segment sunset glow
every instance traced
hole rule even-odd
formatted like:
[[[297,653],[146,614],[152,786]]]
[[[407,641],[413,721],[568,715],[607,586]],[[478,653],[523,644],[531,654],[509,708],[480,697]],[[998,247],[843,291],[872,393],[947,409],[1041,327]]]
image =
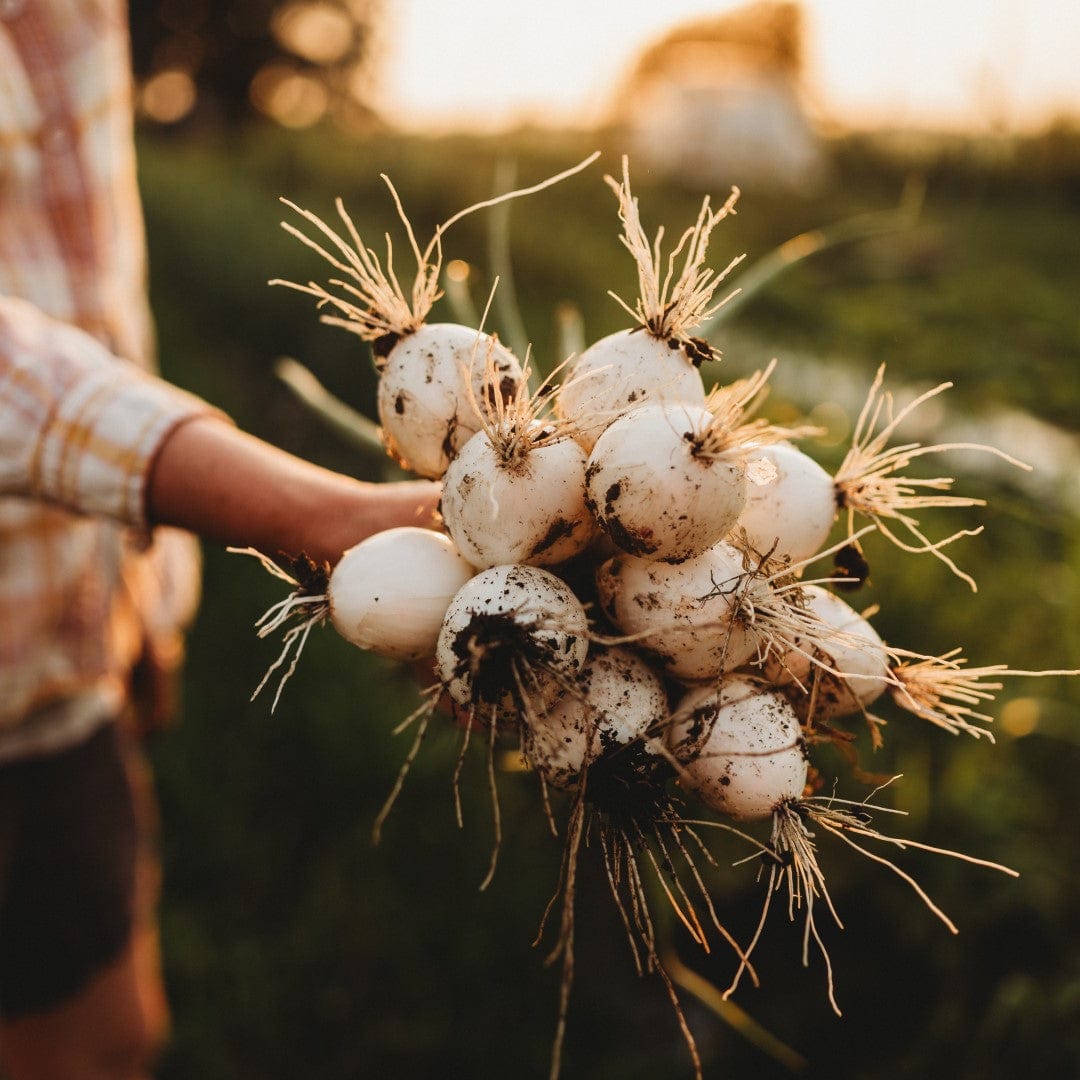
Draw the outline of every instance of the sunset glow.
[[[981,130],[1021,130],[1041,126],[1055,116],[1080,114],[1080,11],[1075,0],[909,0],[904,5],[885,0],[805,0],[807,68],[804,86],[810,107],[819,117],[860,126],[879,124]],[[642,48],[678,22],[725,12],[742,5],[704,0],[621,0],[617,7],[594,0],[548,0],[543,4],[519,5],[497,0],[400,0],[387,7],[380,106],[389,119],[411,128],[432,129],[469,126],[492,131],[522,122],[589,125],[603,119],[621,78]]]

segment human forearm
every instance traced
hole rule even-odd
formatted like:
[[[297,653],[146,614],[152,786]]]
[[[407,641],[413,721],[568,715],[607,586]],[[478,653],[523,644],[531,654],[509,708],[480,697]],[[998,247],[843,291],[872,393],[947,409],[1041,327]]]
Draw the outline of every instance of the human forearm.
[[[433,524],[440,490],[437,484],[423,481],[383,484],[364,483],[306,462],[240,431],[218,418],[206,415],[183,423],[166,438],[154,462],[147,485],[147,512],[150,523],[177,525],[218,543],[255,547],[268,553],[304,551],[316,559],[335,562],[343,551],[368,535],[393,526],[412,524],[426,526]]]

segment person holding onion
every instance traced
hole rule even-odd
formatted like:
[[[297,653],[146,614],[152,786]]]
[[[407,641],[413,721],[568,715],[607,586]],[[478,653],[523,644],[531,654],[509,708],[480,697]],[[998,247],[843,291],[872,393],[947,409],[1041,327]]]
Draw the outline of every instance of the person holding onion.
[[[129,1078],[147,1075],[169,1022],[157,967],[152,901],[135,884],[155,880],[136,786],[145,772],[130,732],[160,723],[169,707],[168,687],[182,656],[182,633],[197,604],[197,550],[191,531],[211,541],[298,552],[333,562],[348,546],[391,526],[432,523],[440,491],[434,482],[368,485],[297,459],[238,430],[216,408],[154,376],[142,225],[135,178],[126,5],[120,0],[78,4],[70,0],[1,0],[0,10],[0,267],[0,1065],[10,1077]]]

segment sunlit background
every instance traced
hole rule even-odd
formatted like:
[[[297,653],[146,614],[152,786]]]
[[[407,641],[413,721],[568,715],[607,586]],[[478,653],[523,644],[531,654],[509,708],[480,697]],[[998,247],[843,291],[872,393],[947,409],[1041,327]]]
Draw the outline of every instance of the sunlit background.
[[[185,119],[197,105],[196,83],[215,46],[207,41],[223,32],[251,41],[268,32],[280,50],[250,72],[249,97],[257,109],[291,127],[311,126],[346,101],[375,110],[385,122],[419,132],[463,128],[496,131],[526,123],[578,126],[603,125],[619,107],[619,94],[647,51],[674,27],[697,27],[699,41],[716,45],[734,36],[730,13],[746,7],[698,0],[629,0],[619,5],[556,0],[540,5],[507,4],[498,0],[399,0],[393,4],[372,0],[237,0],[212,16],[205,2],[167,0],[159,5],[134,4],[137,21],[157,19],[162,30],[152,55],[139,58],[145,76],[141,103],[146,115],[166,124]],[[1080,99],[1080,14],[1072,0],[984,0],[916,0],[902,5],[876,0],[807,0],[799,6],[799,49],[791,72],[807,107],[819,122],[840,125],[917,127],[948,130],[1025,131],[1075,113]]]
[[[266,286],[268,278],[310,279],[326,268],[280,229],[282,195],[327,216],[341,195],[365,237],[406,249],[381,173],[391,176],[421,239],[462,206],[557,172],[599,148],[602,161],[582,175],[499,214],[474,214],[449,231],[441,318],[471,320],[500,274],[489,325],[545,368],[626,321],[607,289],[632,297],[635,284],[604,175],[628,152],[646,226],[678,235],[708,194],[743,188],[738,212],[713,237],[716,263],[747,253],[731,284],[742,289],[711,336],[725,356],[706,376],[724,381],[779,361],[765,413],[782,423],[808,419],[824,430],[806,449],[835,469],[878,365],[902,401],[947,379],[956,385],[924,409],[910,437],[994,443],[1034,464],[1030,474],[979,453],[941,459],[983,507],[924,515],[933,536],[985,524],[950,550],[980,584],[974,595],[939,562],[867,541],[872,574],[864,596],[886,641],[940,654],[960,644],[971,662],[1029,669],[1080,667],[1080,18],[1075,1],[811,0],[798,4],[455,0],[132,0],[131,15],[153,295],[165,374],[224,408],[246,429],[328,466],[380,480],[385,460],[365,454],[300,403],[275,372],[279,356],[295,357],[346,403],[372,417],[375,374],[357,338],[320,324],[304,298]],[[164,953],[176,1024],[165,1080],[546,1077],[559,981],[531,940],[558,876],[560,844],[549,836],[528,777],[500,775],[505,842],[498,875],[482,894],[492,828],[482,761],[470,756],[464,776],[465,829],[456,827],[449,786],[460,744],[449,724],[430,734],[377,849],[369,831],[407,748],[390,730],[417,705],[412,674],[362,655],[327,632],[313,635],[276,712],[248,696],[279,647],[256,639],[250,624],[281,594],[253,562],[206,549],[206,600],[191,638],[183,720],[153,747],[165,825]],[[961,927],[954,939],[901,880],[830,845],[821,857],[845,930],[818,920],[832,952],[843,1019],[827,1008],[823,964],[800,965],[800,933],[775,909],[759,952],[763,987],[739,991],[737,1015],[683,993],[710,1077],[994,1080],[1080,1076],[1080,832],[1075,827],[1080,738],[1080,680],[1011,678],[987,708],[998,743],[953,737],[891,711],[880,752],[852,725],[861,765],[905,777],[885,794],[907,812],[895,831],[1016,866],[1018,881],[930,855],[903,862]],[[638,977],[596,866],[579,883],[578,970],[567,1037],[565,1080],[684,1080],[692,1073],[662,985]],[[718,869],[708,875],[722,919],[744,941],[753,933],[762,894],[743,847],[717,838]],[[726,948],[706,957],[683,936],[662,895],[652,897],[663,954],[722,986],[733,972]],[[843,795],[867,794],[838,754],[833,762]]]
[[[805,34],[797,77],[815,116],[841,124],[886,124],[993,130],[1027,128],[1074,109],[1080,98],[1080,12],[1071,0],[985,0],[916,0],[904,4],[878,0],[809,0],[801,5]],[[617,105],[616,94],[644,50],[674,26],[699,21],[706,25],[740,5],[691,0],[658,3],[636,0],[616,4],[562,0],[527,6],[487,0],[445,4],[432,0],[408,0],[390,5],[386,30],[385,80],[378,98],[388,117],[418,129],[462,125],[494,129],[522,122],[600,124]]]

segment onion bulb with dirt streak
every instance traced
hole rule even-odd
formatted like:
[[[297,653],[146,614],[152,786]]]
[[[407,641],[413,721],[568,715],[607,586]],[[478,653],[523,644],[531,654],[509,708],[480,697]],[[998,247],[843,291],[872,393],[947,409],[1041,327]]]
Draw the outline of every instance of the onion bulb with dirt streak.
[[[732,675],[717,686],[691,690],[678,705],[668,737],[669,747],[682,767],[682,781],[707,805],[738,820],[768,819],[780,805],[803,796],[808,770],[806,750],[797,715],[784,697],[764,681],[750,676]]]
[[[444,479],[441,509],[447,530],[470,561],[481,568],[510,563],[554,566],[581,553],[594,539],[597,529],[585,502],[585,455],[579,444],[555,426],[506,417],[474,435],[447,469]]]
[[[595,152],[576,166],[529,187],[505,193],[464,208],[437,226],[429,242],[422,249],[392,182],[383,175],[403,227],[416,268],[410,280],[394,266],[394,246],[388,233],[383,258],[364,240],[340,197],[336,202],[342,233],[313,213],[283,199],[306,225],[308,231],[283,221],[284,230],[322,258],[338,274],[325,283],[272,280],[314,298],[325,323],[347,330],[371,344],[379,380],[378,408],[386,450],[405,467],[425,477],[437,479],[469,436],[481,427],[476,403],[511,395],[523,376],[517,360],[493,338],[463,325],[428,323],[428,316],[442,293],[439,284],[443,261],[443,238],[453,224],[477,210],[540,191],[582,170],[596,158]],[[487,377],[491,369],[497,373],[493,381]]]
[[[487,568],[468,581],[451,600],[438,639],[435,656],[437,674],[453,701],[472,710],[486,706],[496,711],[513,710],[521,716],[540,706],[580,671],[588,651],[588,625],[585,611],[569,586],[549,571],[537,567],[513,564]]]
[[[739,517],[747,498],[745,451],[728,443],[716,429],[714,415],[704,407],[659,402],[634,409],[609,426],[599,438],[589,458],[586,473],[586,498],[599,524],[619,548],[633,555],[676,562],[700,554],[725,536]]]

